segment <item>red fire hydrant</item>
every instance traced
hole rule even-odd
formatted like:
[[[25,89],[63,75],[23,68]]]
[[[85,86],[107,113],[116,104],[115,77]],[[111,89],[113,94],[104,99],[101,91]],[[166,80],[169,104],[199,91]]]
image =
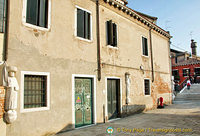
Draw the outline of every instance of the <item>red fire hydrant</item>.
[[[158,108],[164,108],[163,101],[163,97],[160,97],[159,99],[159,103]]]

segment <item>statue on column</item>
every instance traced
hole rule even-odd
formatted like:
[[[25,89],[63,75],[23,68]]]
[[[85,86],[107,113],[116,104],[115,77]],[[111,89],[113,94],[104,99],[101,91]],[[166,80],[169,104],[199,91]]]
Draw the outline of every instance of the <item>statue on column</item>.
[[[19,86],[17,81],[15,75],[17,71],[17,68],[13,66],[8,66],[7,69],[8,72],[7,85],[6,97],[5,108],[6,113],[5,114],[5,118],[6,122],[10,124],[11,123],[12,123],[16,120],[17,116],[17,112],[15,111],[17,108],[17,97],[18,93],[17,91],[19,90]]]

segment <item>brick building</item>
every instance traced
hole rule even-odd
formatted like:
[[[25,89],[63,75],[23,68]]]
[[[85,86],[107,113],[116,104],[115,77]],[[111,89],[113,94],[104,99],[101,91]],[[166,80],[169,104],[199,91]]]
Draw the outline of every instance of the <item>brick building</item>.
[[[192,56],[191,54],[187,52],[183,52],[172,49],[171,50],[172,72],[173,77],[174,75],[174,81],[180,86],[179,90],[183,87],[187,79],[189,79],[193,82],[191,83],[199,83],[200,81],[200,59],[197,55],[196,50],[196,46],[197,48],[196,42],[193,41],[195,40],[191,40],[191,42]]]

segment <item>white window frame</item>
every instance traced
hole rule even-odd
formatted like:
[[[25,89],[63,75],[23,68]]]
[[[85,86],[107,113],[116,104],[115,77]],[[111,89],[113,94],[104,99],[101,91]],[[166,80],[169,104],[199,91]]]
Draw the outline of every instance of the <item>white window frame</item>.
[[[75,29],[74,28],[75,31],[74,32],[75,38],[81,40],[89,42],[92,42],[93,40],[93,36],[92,31],[93,33],[92,26],[92,12],[88,10],[83,8],[76,5],[75,8],[75,22],[74,20],[75,25],[74,23]],[[77,36],[77,8],[87,12],[90,13],[90,37],[91,35],[90,39],[87,39]]]
[[[107,28],[108,30],[106,22],[107,24],[107,21],[109,21],[108,19],[105,23],[105,27],[106,26],[105,28],[106,28],[105,31],[106,47],[107,46],[109,48],[118,50],[119,48],[119,29],[118,24],[114,21],[112,20],[115,25],[116,23],[117,31],[117,46],[115,47],[111,45],[107,44],[108,37],[107,36]]]
[[[149,41],[147,37],[142,35],[141,34],[141,47],[142,51],[141,49],[142,53],[142,56],[145,57],[149,58],[149,46],[148,45],[149,45],[148,41]],[[148,54],[147,56],[143,54],[143,40],[142,39],[145,38],[147,39],[147,42]]]
[[[42,111],[49,110],[50,108],[50,73],[48,72],[39,72],[25,71],[21,71],[21,110],[19,110],[23,113],[24,112],[29,112]],[[46,94],[47,92],[46,96],[47,94],[47,105],[46,107],[30,108],[25,109],[24,106],[24,76],[27,75],[37,75],[46,76],[47,78],[47,87]]]
[[[91,125],[87,125],[89,126],[96,125],[97,123],[97,116],[96,107],[97,109],[96,100],[96,83],[97,85],[96,80],[96,76],[94,75],[76,74],[72,74],[72,120],[73,128],[78,129],[83,128],[88,126],[78,127],[80,128],[75,128],[75,78],[91,78],[93,81],[93,105],[92,103],[93,107],[93,121]]]
[[[143,81],[143,88],[144,96],[151,96],[151,80],[150,78],[144,78]],[[145,80],[149,80],[149,90],[150,88],[149,92],[150,90],[150,94],[148,95],[145,94]]]
[[[23,25],[24,25],[31,28],[43,31],[49,31],[51,27],[51,0],[48,0],[48,21],[47,28],[42,27],[31,24],[26,22],[26,12],[27,4],[27,0],[23,0],[23,4],[22,17],[22,21]]]

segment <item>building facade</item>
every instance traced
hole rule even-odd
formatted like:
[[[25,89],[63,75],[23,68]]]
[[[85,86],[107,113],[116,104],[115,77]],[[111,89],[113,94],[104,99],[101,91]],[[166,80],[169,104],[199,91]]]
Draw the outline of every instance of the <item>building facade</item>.
[[[72,0],[62,0],[58,1],[48,0],[41,1],[22,0],[18,1],[9,1],[9,8],[7,40],[6,46],[7,50],[3,57],[9,66],[16,66],[18,70],[16,77],[20,87],[18,94],[17,120],[13,123],[6,126],[6,135],[11,136],[24,136],[47,135],[63,130],[71,129],[94,124],[107,122],[107,121],[132,114],[141,111],[153,109],[157,107],[157,101],[159,97],[163,97],[166,104],[171,103],[171,75],[169,42],[171,37],[169,33],[158,27],[155,23],[157,19],[134,11],[126,6],[127,1],[115,0]]]
[[[172,49],[171,50],[171,56],[172,70],[172,74],[174,78],[175,83],[176,81],[176,86],[180,86],[177,88],[176,87],[176,91],[180,91],[186,84],[186,82],[189,78],[190,79],[192,83],[200,83],[200,58],[198,55],[197,57],[197,52],[196,50],[197,46],[196,42],[193,41],[195,40],[191,40],[191,48],[192,54],[191,54],[187,52],[183,52]]]

